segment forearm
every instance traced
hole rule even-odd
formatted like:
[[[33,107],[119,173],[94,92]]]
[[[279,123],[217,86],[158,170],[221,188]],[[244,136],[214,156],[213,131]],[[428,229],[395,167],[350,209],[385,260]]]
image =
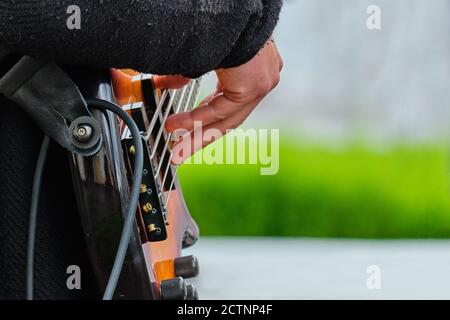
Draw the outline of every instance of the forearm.
[[[100,67],[132,68],[142,71],[160,74],[185,74],[198,75],[220,67],[226,67],[238,65],[247,61],[260,49],[272,32],[278,18],[282,0],[151,0],[141,1],[131,0],[111,1],[77,0],[45,1],[21,0],[2,0],[0,4],[0,40],[9,50],[66,64],[89,65]],[[81,10],[81,29],[70,30],[66,24],[68,6],[77,4]]]

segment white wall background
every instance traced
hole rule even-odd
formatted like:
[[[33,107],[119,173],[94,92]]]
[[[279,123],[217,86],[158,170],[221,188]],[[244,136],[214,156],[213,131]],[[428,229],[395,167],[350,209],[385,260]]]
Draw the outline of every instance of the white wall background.
[[[285,67],[281,84],[252,116],[247,125],[288,128],[303,135],[334,140],[359,135],[383,142],[399,139],[413,141],[450,139],[450,1],[444,0],[286,0],[280,23],[276,31],[277,42],[285,61]],[[366,26],[366,9],[371,3],[381,7],[382,31],[369,31]]]

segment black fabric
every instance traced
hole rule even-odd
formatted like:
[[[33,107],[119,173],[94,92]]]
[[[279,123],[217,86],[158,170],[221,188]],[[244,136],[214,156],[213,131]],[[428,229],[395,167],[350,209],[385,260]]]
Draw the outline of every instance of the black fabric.
[[[99,297],[89,262],[74,198],[74,193],[68,165],[68,156],[57,144],[52,143],[44,177],[37,221],[37,235],[35,265],[35,299],[94,299]],[[42,134],[19,108],[0,96],[0,247],[0,299],[25,299],[26,259],[29,213],[33,175],[42,139]],[[82,290],[68,290],[66,284],[67,277],[66,270],[69,265],[77,265],[81,267]]]
[[[184,74],[196,76],[220,67],[232,67],[242,64],[254,56],[269,38],[277,22],[283,0],[90,0],[79,0],[75,2],[71,0],[1,0],[0,5],[0,42],[10,50],[61,63],[102,67],[132,68],[137,70],[158,74]],[[70,30],[67,26],[67,8],[75,3],[81,10],[81,29]]]
[[[85,100],[75,84],[66,72],[60,67],[54,63],[35,59],[29,56],[23,56],[2,78],[0,74],[0,94],[12,101],[23,109],[48,136],[67,150],[87,156],[93,155],[100,150],[102,141],[99,124],[93,119],[87,107]],[[81,143],[72,138],[72,130],[80,122],[84,124],[89,123],[93,129],[93,137],[86,143]]]

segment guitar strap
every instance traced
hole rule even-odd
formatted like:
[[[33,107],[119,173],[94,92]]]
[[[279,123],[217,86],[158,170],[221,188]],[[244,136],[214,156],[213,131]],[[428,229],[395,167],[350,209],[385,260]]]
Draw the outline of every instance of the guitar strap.
[[[38,60],[25,55],[0,78],[0,93],[21,107],[47,135],[67,150],[87,156],[97,153],[101,147],[101,130],[98,123],[92,116],[82,95],[72,80],[63,69],[54,63]],[[89,139],[77,139],[76,130],[81,126],[89,126],[90,130]],[[5,52],[0,47],[0,63],[6,56]]]

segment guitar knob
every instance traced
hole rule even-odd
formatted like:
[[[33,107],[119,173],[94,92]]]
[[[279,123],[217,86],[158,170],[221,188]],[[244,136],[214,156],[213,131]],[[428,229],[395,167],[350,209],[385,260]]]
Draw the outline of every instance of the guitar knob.
[[[185,249],[190,247],[194,245],[198,240],[198,234],[189,229],[185,231],[182,243],[182,248]]]
[[[176,278],[162,281],[160,285],[161,295],[161,299],[164,300],[186,300],[187,298],[187,286],[183,278],[179,277],[180,278]]]
[[[188,284],[187,287],[187,296],[186,300],[199,300],[199,296],[197,288],[193,285],[192,284]]]
[[[192,256],[179,257],[174,259],[174,265],[175,273],[177,277],[188,278],[192,278],[198,276],[200,270],[199,269],[199,264],[198,260],[195,256],[191,255]]]

